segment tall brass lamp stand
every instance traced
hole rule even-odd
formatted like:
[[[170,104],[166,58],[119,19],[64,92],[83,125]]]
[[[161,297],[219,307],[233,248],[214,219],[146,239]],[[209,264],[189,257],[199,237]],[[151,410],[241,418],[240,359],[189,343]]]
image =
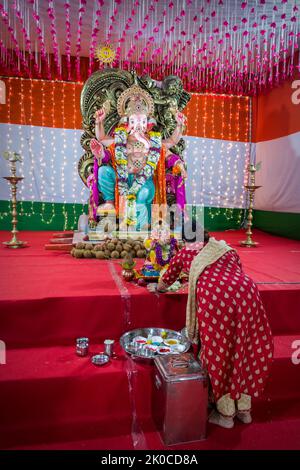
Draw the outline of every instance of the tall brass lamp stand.
[[[243,187],[248,191],[249,197],[249,204],[247,220],[247,228],[246,233],[247,237],[246,240],[240,242],[240,246],[251,247],[255,247],[259,244],[252,239],[253,232],[252,231],[253,219],[254,197],[255,191],[262,186],[255,185],[255,174],[258,168],[254,164],[250,164],[248,168],[249,175],[249,179],[248,183]]]
[[[12,232],[12,237],[10,241],[2,242],[9,248],[22,248],[27,246],[27,242],[22,241],[17,238],[17,232],[18,234],[17,225],[17,185],[19,181],[23,180],[24,177],[16,176],[16,162],[21,160],[21,156],[14,152],[5,152],[2,156],[9,161],[11,169],[11,176],[2,177],[9,182],[11,187],[12,219],[12,227],[11,234]]]

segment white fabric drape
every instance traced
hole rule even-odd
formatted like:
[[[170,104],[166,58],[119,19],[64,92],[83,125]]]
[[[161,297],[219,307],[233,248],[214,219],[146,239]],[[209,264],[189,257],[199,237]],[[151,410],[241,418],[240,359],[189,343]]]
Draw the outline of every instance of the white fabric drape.
[[[288,136],[268,141],[260,142],[256,144],[256,161],[261,163],[261,168],[256,174],[256,184],[263,186],[256,191],[255,202],[255,208],[268,211],[300,213],[300,132]]]
[[[18,174],[24,176],[24,180],[18,185],[18,200],[50,202],[85,203],[88,198],[88,191],[80,180],[77,169],[78,162],[83,152],[80,142],[81,130],[64,129],[33,126],[6,124],[0,124],[0,154],[7,150],[19,152],[23,157],[23,163],[18,165]],[[186,146],[185,155],[188,171],[187,188],[187,203],[215,207],[239,208],[244,206],[244,192],[243,188],[249,148],[249,143],[185,136]],[[10,199],[9,185],[1,178],[0,189],[0,200],[6,200]],[[8,163],[0,157],[0,176],[9,175]]]

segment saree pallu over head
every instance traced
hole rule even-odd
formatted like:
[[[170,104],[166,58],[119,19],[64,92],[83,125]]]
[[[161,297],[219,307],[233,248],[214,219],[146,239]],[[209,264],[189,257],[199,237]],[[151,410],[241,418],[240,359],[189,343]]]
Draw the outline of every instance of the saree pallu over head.
[[[187,306],[186,313],[186,326],[189,339],[194,343],[199,343],[199,329],[196,311],[197,311],[196,298],[196,288],[198,279],[206,267],[214,263],[227,252],[234,249],[226,244],[225,240],[217,241],[212,237],[199,253],[194,259],[191,265],[189,276],[189,285]]]

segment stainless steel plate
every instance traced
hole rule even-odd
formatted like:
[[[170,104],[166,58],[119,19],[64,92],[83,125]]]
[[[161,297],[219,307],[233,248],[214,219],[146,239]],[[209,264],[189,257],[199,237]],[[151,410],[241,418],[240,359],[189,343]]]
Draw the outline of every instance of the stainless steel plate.
[[[140,328],[124,333],[120,339],[120,344],[126,353],[130,355],[134,359],[139,359],[151,361],[159,354],[147,349],[142,345],[137,346],[133,344],[134,338],[138,336],[148,337],[148,335],[155,336],[161,336],[161,333],[165,332],[167,334],[166,339],[170,339],[172,338],[177,339],[184,348],[182,352],[186,352],[190,349],[191,343],[186,337],[179,332],[172,330],[160,328]],[[170,354],[174,354],[172,351]]]
[[[109,357],[105,354],[98,354],[93,356],[92,355],[91,362],[95,365],[100,366],[104,365],[109,362]]]

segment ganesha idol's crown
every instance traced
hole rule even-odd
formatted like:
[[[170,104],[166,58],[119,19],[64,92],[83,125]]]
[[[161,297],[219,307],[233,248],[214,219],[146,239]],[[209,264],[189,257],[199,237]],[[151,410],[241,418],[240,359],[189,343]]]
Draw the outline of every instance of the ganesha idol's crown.
[[[120,96],[117,103],[117,110],[118,114],[122,117],[127,116],[134,114],[145,114],[149,116],[153,115],[154,111],[154,102],[150,94],[139,86],[135,84],[124,91]]]

